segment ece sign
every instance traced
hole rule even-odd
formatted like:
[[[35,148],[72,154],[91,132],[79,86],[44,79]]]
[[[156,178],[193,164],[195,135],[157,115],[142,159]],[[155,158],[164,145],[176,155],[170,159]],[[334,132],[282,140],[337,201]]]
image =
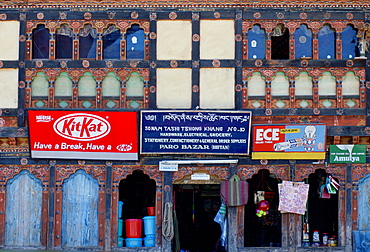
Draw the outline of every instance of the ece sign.
[[[204,154],[237,155],[245,155],[249,154],[249,141],[251,118],[251,112],[244,112],[197,111],[141,111],[141,153],[146,154],[154,153],[191,154]]]
[[[138,160],[137,121],[137,116],[136,112],[91,112],[69,111],[43,111],[29,110],[28,114],[30,133],[30,146],[32,158],[51,158],[74,159],[125,160]]]
[[[252,159],[325,159],[325,152],[326,126],[323,124],[292,124],[290,125],[255,125],[253,128],[253,146]]]

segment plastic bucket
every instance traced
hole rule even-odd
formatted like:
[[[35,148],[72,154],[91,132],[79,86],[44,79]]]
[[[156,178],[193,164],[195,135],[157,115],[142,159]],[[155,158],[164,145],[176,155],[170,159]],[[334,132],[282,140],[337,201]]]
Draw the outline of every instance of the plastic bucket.
[[[156,233],[156,223],[155,216],[146,216],[143,218],[144,224],[144,234],[147,235],[155,235]]]
[[[120,219],[118,221],[118,236],[122,236],[123,230],[123,221],[124,220]]]
[[[126,247],[142,247],[142,240],[144,239],[140,238],[127,238],[125,239],[126,241]]]
[[[144,247],[155,247],[155,235],[147,235],[144,239]]]
[[[118,218],[120,219],[122,217],[122,213],[123,205],[124,203],[121,201],[119,201],[118,204]]]
[[[155,216],[155,207],[147,207],[148,216]]]
[[[140,219],[126,219],[125,222],[126,237],[129,238],[140,238],[142,233],[142,220]]]
[[[119,237],[118,240],[118,247],[123,247],[123,245],[124,239],[121,237]]]

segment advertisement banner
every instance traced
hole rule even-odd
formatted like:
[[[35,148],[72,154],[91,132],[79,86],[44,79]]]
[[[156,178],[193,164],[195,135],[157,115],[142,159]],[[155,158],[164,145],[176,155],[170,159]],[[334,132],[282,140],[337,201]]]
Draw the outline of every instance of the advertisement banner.
[[[253,126],[253,142],[252,159],[325,159],[325,155],[326,125],[322,124],[291,124],[289,125],[257,125]]]
[[[186,154],[190,153],[195,154],[204,154],[245,155],[249,154],[251,112],[231,111],[156,111],[141,111],[141,153],[159,153]]]
[[[355,145],[352,144],[348,145],[330,145],[330,163],[366,163],[366,145]]]
[[[31,158],[38,158],[78,159],[111,160],[138,160],[137,112],[95,112],[69,111],[29,110],[28,114],[30,137],[30,142]]]

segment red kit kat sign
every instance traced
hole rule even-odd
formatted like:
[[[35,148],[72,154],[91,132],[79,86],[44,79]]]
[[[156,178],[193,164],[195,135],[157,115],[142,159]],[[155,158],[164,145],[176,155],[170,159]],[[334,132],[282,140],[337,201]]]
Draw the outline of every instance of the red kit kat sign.
[[[138,160],[137,112],[91,112],[69,111],[42,111],[30,110],[28,112],[30,136],[30,148],[32,158],[49,158],[72,159],[87,159],[110,160]]]

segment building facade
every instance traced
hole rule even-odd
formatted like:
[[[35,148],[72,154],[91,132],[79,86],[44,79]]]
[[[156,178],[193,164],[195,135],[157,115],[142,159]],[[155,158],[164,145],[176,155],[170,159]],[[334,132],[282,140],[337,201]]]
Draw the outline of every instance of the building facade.
[[[112,1],[72,2],[2,1],[0,8],[0,247],[14,249],[153,251],[332,251],[368,251],[369,221],[369,189],[370,179],[367,152],[370,142],[369,102],[367,98],[370,88],[370,23],[369,4],[363,0],[355,3],[312,1],[299,3],[286,1],[275,2],[205,1]],[[47,129],[31,123],[31,113],[55,117],[60,112],[66,114],[94,114],[104,118],[109,113],[120,113],[116,124],[121,133],[112,136],[121,139],[134,134],[133,149],[137,156],[110,158],[97,144],[89,155],[74,145],[65,145],[65,152],[49,152],[48,147],[37,143],[36,133],[47,142],[61,135],[48,135]],[[220,197],[223,183],[234,176],[248,182],[248,204],[227,207],[225,227],[213,220],[223,203]],[[309,183],[304,214],[279,211],[279,185],[284,181]],[[126,219],[141,219],[149,215],[147,207],[155,207],[155,236],[140,235],[140,247],[130,247]],[[256,216],[261,199],[270,203],[267,216]],[[300,133],[299,137],[282,140],[286,145],[272,145],[278,136]],[[177,118],[150,125],[149,116],[171,116]],[[222,123],[209,119],[210,115],[229,119]],[[134,113],[138,117],[129,121],[128,113]],[[47,154],[38,157],[38,146]],[[246,118],[241,127],[237,118]]]

